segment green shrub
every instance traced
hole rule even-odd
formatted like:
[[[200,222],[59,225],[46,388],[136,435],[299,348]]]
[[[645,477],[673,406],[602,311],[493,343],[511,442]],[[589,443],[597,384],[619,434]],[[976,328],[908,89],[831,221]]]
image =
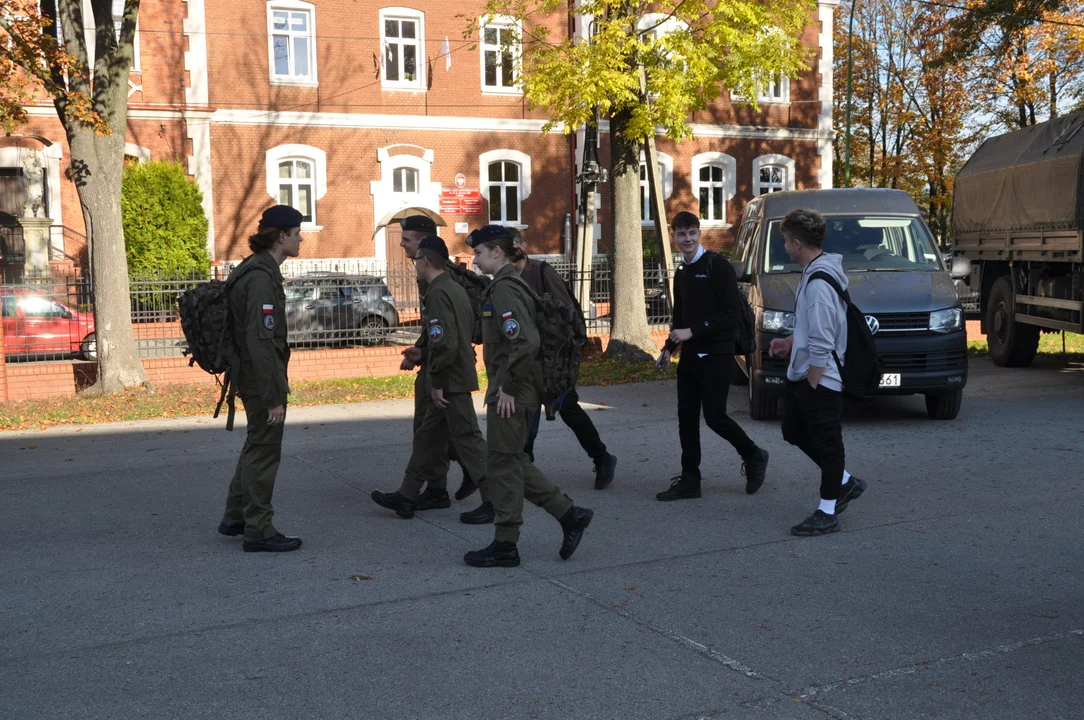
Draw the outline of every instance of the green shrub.
[[[132,164],[125,169],[122,181],[122,214],[129,273],[134,276],[150,274],[173,277],[207,273],[210,263],[207,248],[208,221],[202,207],[202,193],[179,162],[147,162]]]

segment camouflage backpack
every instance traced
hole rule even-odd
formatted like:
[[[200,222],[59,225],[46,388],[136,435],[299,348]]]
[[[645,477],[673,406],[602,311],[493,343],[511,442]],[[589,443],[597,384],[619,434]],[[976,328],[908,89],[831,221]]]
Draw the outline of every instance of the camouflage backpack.
[[[482,344],[482,299],[492,281],[488,277],[474,273],[461,264],[449,263],[448,273],[459,285],[465,289],[471,301],[472,311],[474,320],[471,337],[472,343],[476,345]]]
[[[546,420],[554,420],[565,395],[575,387],[584,348],[587,340],[583,318],[577,314],[577,310],[556,300],[548,292],[540,298],[520,276],[508,275],[496,281],[507,280],[520,283],[534,300],[536,309],[536,318],[541,342],[539,357],[542,367],[543,392],[542,401],[546,409]]]
[[[213,417],[218,418],[224,400],[228,402],[227,430],[232,430],[234,414],[234,395],[231,368],[237,352],[235,347],[229,299],[229,290],[236,281],[251,268],[260,266],[242,264],[227,280],[212,280],[201,283],[178,296],[177,301],[181,327],[186,339],[186,348],[182,354],[190,356],[189,366],[197,364],[205,371],[214,375],[224,374],[224,378],[218,381],[222,389]]]

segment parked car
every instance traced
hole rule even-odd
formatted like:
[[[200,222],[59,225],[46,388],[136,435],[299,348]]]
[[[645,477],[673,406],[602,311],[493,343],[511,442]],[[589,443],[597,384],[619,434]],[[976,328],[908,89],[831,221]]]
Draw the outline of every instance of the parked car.
[[[290,344],[343,344],[353,342],[372,344],[385,340],[400,322],[394,299],[387,286],[379,277],[330,273],[313,273],[290,280],[285,283],[288,335]]]
[[[749,359],[737,358],[736,379],[749,379],[750,415],[755,419],[774,419],[785,387],[787,360],[768,357],[770,340],[790,334],[794,325],[795,294],[803,269],[787,257],[780,228],[783,217],[795,207],[816,210],[825,217],[828,227],[823,250],[842,255],[852,300],[865,314],[885,368],[878,394],[923,394],[929,416],[938,419],[955,419],[960,409],[968,372],[966,333],[963,310],[952,279],[970,274],[970,268],[952,263],[952,275],[913,201],[905,192],[880,189],[832,189],[772,193],[752,200],[745,209],[732,265],[756,318],[756,351]]]
[[[47,294],[27,288],[5,288],[0,294],[4,335],[4,349],[6,354],[22,356],[57,355],[78,355],[90,361],[97,358],[97,348],[93,314],[81,311]]]

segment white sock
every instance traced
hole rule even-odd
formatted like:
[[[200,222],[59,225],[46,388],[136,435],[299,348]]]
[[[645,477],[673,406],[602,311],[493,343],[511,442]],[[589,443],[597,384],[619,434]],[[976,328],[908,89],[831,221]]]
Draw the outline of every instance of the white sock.
[[[836,500],[831,500],[821,499],[820,502],[819,509],[823,512],[829,515],[834,515],[836,507]]]
[[[843,475],[842,485],[846,485],[849,481],[851,477],[851,475],[848,471],[844,470]]]

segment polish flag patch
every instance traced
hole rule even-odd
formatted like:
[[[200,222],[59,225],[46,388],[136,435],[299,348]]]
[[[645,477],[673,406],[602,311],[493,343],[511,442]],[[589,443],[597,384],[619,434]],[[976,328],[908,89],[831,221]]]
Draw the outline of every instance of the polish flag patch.
[[[263,314],[268,315],[274,313],[274,306],[270,304],[262,304],[262,310]]]

